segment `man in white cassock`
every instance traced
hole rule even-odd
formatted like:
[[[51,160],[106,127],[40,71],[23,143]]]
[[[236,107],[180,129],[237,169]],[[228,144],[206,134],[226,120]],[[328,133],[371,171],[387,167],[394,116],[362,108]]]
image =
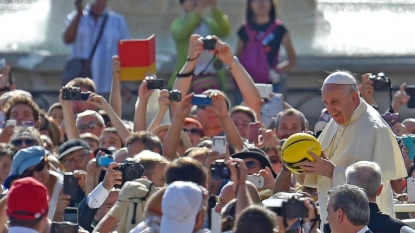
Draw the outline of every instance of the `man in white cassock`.
[[[327,213],[326,209],[327,203],[327,194],[330,189],[346,182],[345,175],[345,171],[348,166],[359,161],[372,161],[378,163],[381,169],[382,175],[383,190],[376,201],[381,211],[393,217],[395,216],[393,205],[392,193],[392,189],[396,192],[401,192],[401,179],[407,176],[407,174],[402,155],[394,135],[392,131],[388,125],[374,108],[366,103],[360,96],[357,84],[353,76],[347,72],[340,71],[331,74],[325,80],[322,87],[322,99],[326,107],[332,118],[321,134],[318,139],[321,144],[323,151],[321,158],[309,152],[317,160],[314,162],[302,162],[301,166],[306,172],[302,175],[296,175],[299,182],[306,186],[317,188],[320,208],[321,226],[326,222]]]

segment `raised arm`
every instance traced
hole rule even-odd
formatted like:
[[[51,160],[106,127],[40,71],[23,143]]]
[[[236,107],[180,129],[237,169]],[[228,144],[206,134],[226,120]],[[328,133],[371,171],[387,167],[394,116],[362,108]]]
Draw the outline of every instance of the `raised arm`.
[[[82,0],[77,0],[76,2],[75,0],[76,14],[73,18],[69,23],[69,24],[66,28],[63,35],[63,40],[65,44],[69,44],[75,41],[79,24],[80,21],[83,15],[83,5]]]
[[[152,131],[158,127],[161,123],[165,114],[167,111],[170,104],[169,93],[170,92],[166,89],[164,89],[160,91],[158,100],[159,104],[159,111],[156,116],[147,129],[147,131]]]
[[[68,140],[72,139],[79,138],[79,132],[76,126],[75,117],[69,100],[63,100],[62,97],[62,88],[60,91],[59,98],[63,113],[63,122],[65,130]]]
[[[120,64],[119,57],[117,56],[113,56],[112,59],[112,82],[110,94],[109,98],[109,102],[110,106],[114,109],[115,112],[121,119],[122,115],[122,105],[121,96],[120,81],[119,76],[120,78]]]
[[[241,65],[233,54],[230,46],[226,43],[221,41],[219,38],[215,37],[217,40],[215,51],[216,57],[226,64],[229,68],[238,86],[241,91],[243,99],[246,105],[247,106],[254,110],[256,114],[259,121],[261,121],[261,108],[262,104],[259,92],[258,91],[254,84],[254,82],[243,66]]]
[[[194,94],[190,94],[185,97],[182,100],[179,104],[176,110],[175,114],[172,119],[172,123],[167,132],[163,145],[164,156],[171,160],[177,158],[177,150],[179,145],[180,139],[179,135],[180,135],[185,119],[189,114],[192,107],[191,100]]]
[[[115,112],[105,99],[101,96],[95,93],[91,93],[87,101],[87,102],[92,104],[105,111],[116,129],[118,134],[122,140],[124,145],[126,144],[126,140],[130,135],[130,133],[128,129],[127,129],[122,121]]]
[[[279,64],[278,64],[277,68],[282,72],[287,72],[294,68],[296,66],[297,62],[297,58],[288,32],[283,36],[282,40],[282,44],[284,45],[286,52],[287,56],[287,60]]]
[[[182,99],[186,96],[189,91],[193,75],[194,70],[196,66],[199,55],[203,52],[203,42],[198,39],[202,36],[195,34],[190,37],[189,42],[189,51],[188,60],[184,65],[180,72],[178,74],[184,77],[177,77],[174,82],[173,87],[173,89],[177,89],[177,90],[181,91],[182,96]],[[175,108],[177,107],[178,103],[171,103],[172,112],[175,112]]]
[[[211,96],[212,100],[212,105],[206,107],[207,112],[208,110],[212,111],[220,120],[227,139],[228,143],[233,146],[236,151],[241,151],[243,148],[243,142],[240,135],[229,114],[227,107],[226,102],[223,96],[216,93],[215,93]]]
[[[146,124],[147,109],[147,105],[150,97],[153,92],[153,90],[149,90],[147,87],[147,81],[143,80],[139,88],[137,102],[135,106],[136,106],[136,108],[134,118],[134,131],[146,131],[147,126],[146,128],[147,122]],[[150,77],[146,77],[147,80]]]

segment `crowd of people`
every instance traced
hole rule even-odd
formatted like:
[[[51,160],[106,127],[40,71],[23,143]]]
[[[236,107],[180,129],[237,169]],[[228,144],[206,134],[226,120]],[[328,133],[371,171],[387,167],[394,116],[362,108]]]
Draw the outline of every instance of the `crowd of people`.
[[[360,80],[347,71],[336,71],[326,77],[320,89],[325,107],[316,126],[310,125],[305,115],[285,101],[284,94],[291,94],[284,87],[286,75],[296,64],[296,56],[286,27],[277,19],[276,8],[272,0],[247,0],[246,22],[238,29],[238,44],[235,54],[229,45],[219,38],[229,36],[231,29],[229,20],[224,12],[217,7],[217,0],[179,0],[184,13],[172,22],[171,31],[177,46],[177,67],[167,85],[169,89],[155,90],[149,87],[154,75],[147,76],[139,86],[134,118],[130,121],[122,118],[122,102],[130,97],[128,87],[120,81],[120,62],[116,48],[118,40],[130,38],[124,17],[108,9],[105,0],[93,0],[85,6],[81,0],[76,0],[76,10],[69,14],[63,40],[71,46],[70,59],[88,59],[91,64],[91,77],[79,77],[67,80],[60,91],[59,100],[47,110],[39,109],[29,92],[10,85],[12,69],[6,64],[0,71],[0,110],[3,118],[0,136],[0,182],[3,195],[0,201],[0,232],[44,232],[193,233],[210,232],[212,225],[219,224],[222,232],[246,233],[299,232],[397,233],[407,225],[395,216],[394,203],[412,201],[406,190],[406,178],[415,176],[413,156],[401,139],[415,133],[415,118],[386,122],[385,113],[379,110],[373,98],[375,90],[371,74],[364,74]],[[299,161],[302,174],[293,174],[281,158],[281,149],[287,138],[297,133],[307,133],[317,138],[322,148],[322,154],[309,153],[315,161]],[[388,115],[396,113],[410,100],[403,83],[394,95]],[[270,85],[272,90],[267,96],[261,96],[257,83]],[[159,112],[148,123],[148,105],[157,105]],[[234,82],[238,90],[227,94],[221,90],[227,82]],[[281,45],[287,50],[287,61],[278,60]],[[220,223],[212,222],[212,210],[220,215]],[[212,18],[205,17],[204,9],[211,7]],[[154,94],[158,99],[158,104],[149,100]],[[181,98],[172,98],[172,89]],[[231,103],[229,94],[239,103]],[[412,218],[410,213],[400,218]]]

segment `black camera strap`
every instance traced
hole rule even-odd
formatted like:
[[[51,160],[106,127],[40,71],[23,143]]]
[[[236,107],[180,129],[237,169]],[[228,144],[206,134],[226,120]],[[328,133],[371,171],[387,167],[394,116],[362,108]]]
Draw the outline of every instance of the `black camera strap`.
[[[216,53],[217,55],[216,51],[214,55],[205,67],[199,74],[194,74],[197,76],[204,74],[208,68],[216,58]]]

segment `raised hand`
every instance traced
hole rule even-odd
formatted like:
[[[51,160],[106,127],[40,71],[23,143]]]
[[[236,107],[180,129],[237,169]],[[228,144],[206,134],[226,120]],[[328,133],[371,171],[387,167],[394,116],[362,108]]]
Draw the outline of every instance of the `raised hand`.
[[[168,108],[168,107],[170,104],[170,98],[169,98],[170,96],[169,91],[166,89],[162,89],[164,90],[161,90],[159,94],[159,98],[158,99],[160,108]]]
[[[212,104],[210,106],[206,106],[206,109],[212,111],[219,119],[223,119],[229,116],[227,105],[225,100],[223,96],[217,93],[213,93],[211,96],[212,100]]]
[[[402,83],[404,84],[401,84],[399,90],[394,94],[392,102],[392,106],[395,113],[398,112],[399,109],[409,101],[410,97],[406,92],[405,90],[406,88],[406,83]]]
[[[193,105],[191,100],[194,95],[193,92],[182,99],[181,101],[178,105],[175,112],[175,116],[177,117],[184,118],[188,116],[189,116],[190,111]]]
[[[148,100],[153,92],[155,90],[149,89],[147,87],[148,84],[146,80],[151,79],[151,77],[147,76],[145,80],[144,79],[140,85],[139,89],[138,94],[141,100],[142,99]]]
[[[113,79],[119,80],[120,71],[121,67],[119,57],[116,55],[112,57],[112,71]]]
[[[189,47],[188,58],[193,61],[196,61],[200,54],[204,51],[203,47],[203,43],[201,40],[202,37],[201,36],[197,34],[192,34],[189,40]]]

